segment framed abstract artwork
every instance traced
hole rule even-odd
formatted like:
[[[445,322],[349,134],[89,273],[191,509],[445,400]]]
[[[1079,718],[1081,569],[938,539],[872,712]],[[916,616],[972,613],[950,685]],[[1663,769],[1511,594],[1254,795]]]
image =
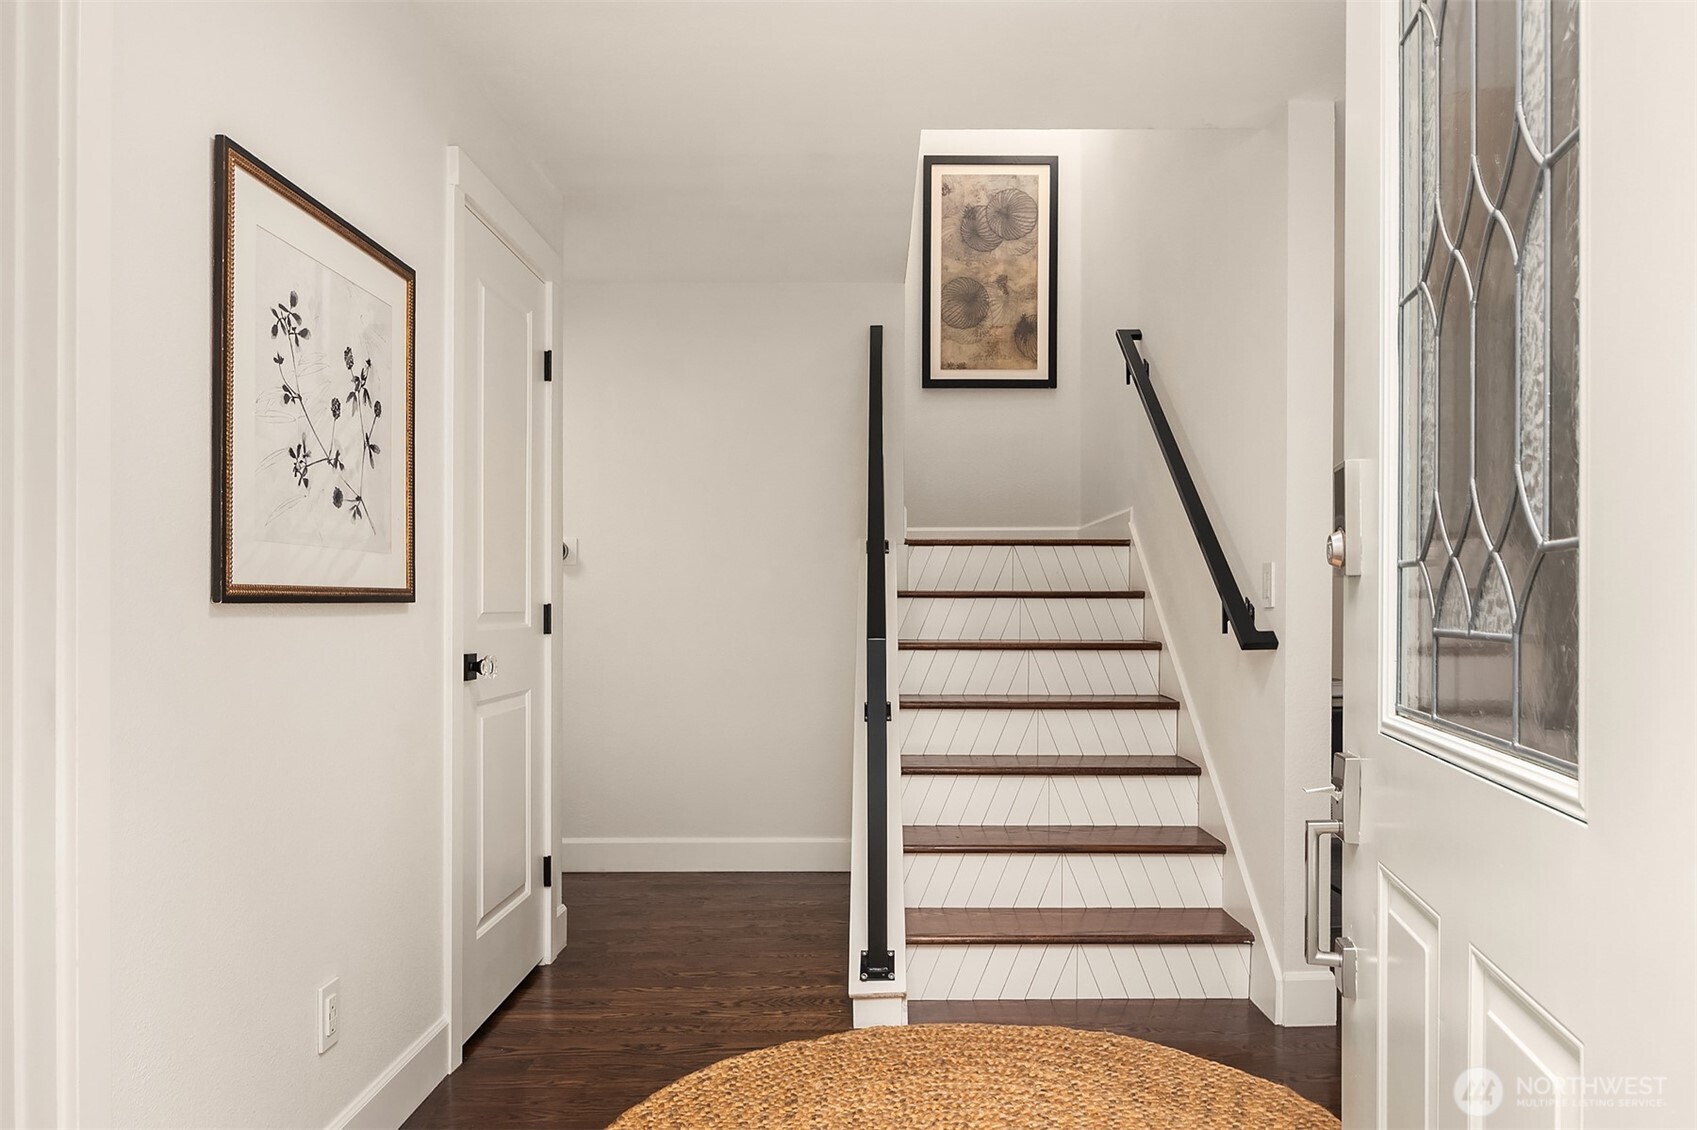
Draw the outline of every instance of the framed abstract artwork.
[[[414,339],[415,273],[409,266],[222,134],[215,140],[213,270],[212,599],[219,602],[357,602],[414,601]]]
[[[925,388],[1054,388],[1056,384],[1056,157],[929,157],[924,158],[922,190],[923,324],[922,383]]]

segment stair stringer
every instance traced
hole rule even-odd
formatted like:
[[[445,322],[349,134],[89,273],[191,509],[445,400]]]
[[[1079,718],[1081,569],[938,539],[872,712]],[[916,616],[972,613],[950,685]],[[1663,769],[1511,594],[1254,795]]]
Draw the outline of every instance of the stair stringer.
[[[1104,531],[1104,537],[1128,533],[1131,541],[1128,565],[1130,586],[1144,590],[1144,637],[1161,643],[1158,691],[1178,700],[1177,753],[1202,767],[1198,801],[1198,825],[1226,844],[1221,908],[1240,922],[1252,922],[1249,998],[1275,1024],[1280,1020],[1283,987],[1277,963],[1272,960],[1269,941],[1273,936],[1259,897],[1245,867],[1236,828],[1228,805],[1216,785],[1217,769],[1199,719],[1195,715],[1181,660],[1167,635],[1160,593],[1143,560],[1135,512],[1130,510],[1109,520],[1124,523],[1119,530]]]

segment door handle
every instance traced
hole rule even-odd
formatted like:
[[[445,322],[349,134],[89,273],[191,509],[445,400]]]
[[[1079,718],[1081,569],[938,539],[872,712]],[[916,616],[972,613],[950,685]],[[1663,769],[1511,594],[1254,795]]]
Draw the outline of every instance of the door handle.
[[[497,677],[497,664],[494,655],[479,656],[474,653],[465,653],[463,657],[463,681],[473,681],[481,677],[491,679]]]
[[[1349,937],[1341,937],[1321,949],[1321,931],[1330,927],[1330,914],[1322,912],[1322,905],[1329,911],[1331,886],[1329,861],[1330,853],[1321,851],[1326,836],[1344,837],[1344,826],[1342,820],[1310,820],[1305,822],[1305,845],[1306,879],[1304,924],[1305,930],[1305,959],[1309,964],[1330,968],[1333,972],[1340,994],[1348,1000],[1357,996],[1358,948]],[[1327,880],[1321,883],[1322,872]]]
[[[1328,947],[1321,949],[1321,916],[1318,908],[1322,890],[1329,902],[1330,890],[1329,880],[1322,889],[1321,880],[1322,869],[1329,873],[1330,867],[1323,865],[1322,859],[1329,861],[1329,852],[1322,857],[1322,841],[1328,836],[1342,837],[1342,822],[1338,820],[1307,820],[1305,824],[1305,850],[1306,872],[1305,909],[1305,959],[1310,964],[1335,968],[1341,961],[1341,957]]]

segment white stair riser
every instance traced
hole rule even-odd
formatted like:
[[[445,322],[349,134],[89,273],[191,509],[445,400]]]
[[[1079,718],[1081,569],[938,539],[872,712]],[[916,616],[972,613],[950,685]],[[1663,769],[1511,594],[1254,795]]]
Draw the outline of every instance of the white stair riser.
[[[1222,898],[1223,857],[1218,855],[947,853],[913,853],[904,856],[904,894],[907,907],[1088,908],[1217,908]]]
[[[1176,753],[1176,712],[1171,710],[1056,710],[938,709],[907,707],[898,712],[898,748],[905,753],[988,753],[1143,754],[1172,755]]]
[[[1158,694],[1158,652],[1123,650],[1077,650],[1055,651],[1004,650],[906,650],[899,653],[900,692],[912,694]]]
[[[909,589],[983,591],[1006,590],[1122,590],[1128,588],[1128,547],[1079,546],[909,546],[907,584]]]
[[[903,823],[908,825],[1101,826],[1128,825],[1196,825],[1198,817],[1198,778],[1190,776],[1009,776],[904,774],[901,785]]]
[[[1144,638],[1144,600],[1131,598],[900,597],[899,630],[901,639],[970,640],[1135,640]]]
[[[1203,945],[1068,945],[917,945],[907,947],[908,1000],[1145,999],[1240,999],[1249,996],[1249,945],[1239,944]]]

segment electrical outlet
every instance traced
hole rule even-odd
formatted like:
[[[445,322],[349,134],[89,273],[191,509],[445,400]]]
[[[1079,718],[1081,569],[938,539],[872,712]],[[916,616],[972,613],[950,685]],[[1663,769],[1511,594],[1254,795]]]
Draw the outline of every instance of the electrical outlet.
[[[1263,562],[1261,569],[1261,604],[1264,609],[1271,609],[1275,607],[1276,584],[1276,568],[1274,562]]]
[[[323,1054],[336,1044],[339,1038],[341,1016],[340,1007],[339,978],[330,980],[318,990],[317,1024],[317,1049],[319,1054]]]

